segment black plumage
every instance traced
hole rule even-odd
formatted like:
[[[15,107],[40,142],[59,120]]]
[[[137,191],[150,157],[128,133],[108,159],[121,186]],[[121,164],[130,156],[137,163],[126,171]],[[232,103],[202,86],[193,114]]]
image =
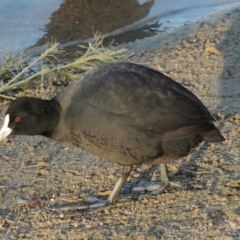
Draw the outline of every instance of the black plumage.
[[[115,162],[123,166],[123,173],[109,198],[107,203],[114,203],[132,168],[131,166],[146,163],[160,165],[162,175],[161,180],[168,183],[165,163],[176,160],[189,154],[190,151],[204,141],[213,142],[222,142],[224,138],[214,124],[214,119],[200,100],[192,93],[185,88],[168,77],[159,72],[141,65],[129,63],[116,63],[114,64],[105,64],[88,73],[81,79],[70,85],[54,98],[50,100],[43,100],[25,97],[14,100],[10,105],[6,113],[10,118],[9,126],[12,134],[44,135],[57,141],[69,142],[107,160]],[[17,117],[22,119],[18,122],[14,121]]]

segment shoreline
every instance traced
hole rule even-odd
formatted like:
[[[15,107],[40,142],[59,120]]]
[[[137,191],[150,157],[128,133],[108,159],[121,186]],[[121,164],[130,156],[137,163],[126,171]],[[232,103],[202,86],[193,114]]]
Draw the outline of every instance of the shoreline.
[[[0,144],[2,160],[0,171],[1,178],[0,187],[1,212],[0,217],[0,233],[1,239],[144,239],[152,240],[159,239],[217,239],[232,240],[240,238],[240,208],[239,191],[240,183],[239,179],[240,171],[239,161],[240,149],[240,116],[239,112],[240,100],[240,8],[236,8],[227,13],[220,13],[209,20],[203,20],[193,23],[189,23],[176,30],[165,35],[156,36],[132,44],[126,45],[134,51],[135,55],[132,60],[137,63],[146,65],[162,72],[182,84],[199,97],[218,121],[218,125],[226,140],[223,144],[206,144],[193,152],[186,158],[168,165],[171,180],[179,182],[186,187],[182,190],[169,188],[166,193],[158,196],[147,196],[134,202],[119,203],[102,211],[91,213],[53,211],[49,210],[60,206],[80,204],[89,197],[108,195],[119,175],[119,167],[115,164],[98,158],[87,153],[80,149],[67,144],[57,143],[43,137],[30,137],[22,136],[12,137]],[[159,181],[159,171],[157,167],[143,165],[134,169],[126,184],[134,186],[144,181]],[[132,194],[121,197],[130,197]]]

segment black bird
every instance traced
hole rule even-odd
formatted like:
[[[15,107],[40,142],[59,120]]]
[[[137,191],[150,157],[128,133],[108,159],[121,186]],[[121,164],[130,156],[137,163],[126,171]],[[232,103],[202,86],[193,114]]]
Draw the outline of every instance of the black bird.
[[[10,134],[33,135],[42,135],[57,141],[69,142],[76,146],[81,147],[92,154],[122,165],[122,174],[108,199],[107,204],[115,203],[123,186],[127,179],[134,165],[145,164],[160,164],[162,186],[154,192],[159,194],[169,183],[166,167],[166,163],[176,160],[188,155],[190,151],[204,141],[211,142],[223,142],[224,138],[214,124],[214,119],[204,105],[195,95],[185,88],[160,72],[144,66],[131,63],[115,63],[113,64],[105,64],[88,73],[81,79],[71,84],[60,93],[50,100],[43,100],[38,98],[22,97],[12,101],[6,113],[4,123],[0,133],[0,141]]]

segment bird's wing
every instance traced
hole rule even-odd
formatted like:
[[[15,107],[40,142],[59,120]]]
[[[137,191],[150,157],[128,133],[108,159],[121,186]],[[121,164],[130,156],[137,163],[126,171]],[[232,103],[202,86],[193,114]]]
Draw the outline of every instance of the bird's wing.
[[[203,104],[195,95],[179,84],[157,71],[139,65],[128,63],[122,63],[120,64],[109,64],[99,68],[85,75],[82,80],[69,86],[62,95],[56,96],[56,100],[60,101],[62,107],[68,112],[77,116],[85,114],[86,110],[96,112],[101,116],[120,120],[124,125],[134,127],[145,132],[164,135],[166,139],[186,136],[193,133],[193,127],[197,131],[203,131],[206,126],[214,120],[209,112]],[[93,117],[95,113],[87,115]]]
[[[123,69],[112,69],[105,72],[104,76],[100,74],[95,76],[94,83],[91,88],[92,92],[87,96],[88,104],[109,113],[123,117],[130,120],[132,125],[141,128],[147,129],[150,131],[162,133],[170,131],[174,131],[185,126],[185,131],[187,131],[187,126],[199,125],[213,121],[213,119],[209,112],[198,98],[188,90],[164,75],[151,69],[139,67],[141,68],[126,71]]]

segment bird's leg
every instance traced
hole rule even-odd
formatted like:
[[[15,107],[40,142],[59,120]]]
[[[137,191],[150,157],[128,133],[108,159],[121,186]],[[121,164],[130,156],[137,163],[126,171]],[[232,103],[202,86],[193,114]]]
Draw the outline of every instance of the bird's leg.
[[[115,203],[119,195],[122,188],[126,181],[132,170],[132,166],[123,166],[122,168],[122,172],[121,177],[120,177],[115,185],[113,190],[112,191],[112,192],[108,198],[107,203],[107,205],[110,205]]]
[[[167,170],[166,163],[161,163],[159,164],[160,172],[160,179],[162,184],[166,184],[170,182],[169,181]]]
[[[167,171],[166,164],[167,163],[160,163],[159,168],[160,168],[160,172],[161,186],[150,193],[154,195],[161,194],[170,184]]]
[[[159,168],[160,166],[160,172],[161,186],[150,193],[154,195],[160,194],[169,186],[177,187],[178,188],[183,188],[183,186],[181,184],[173,182],[170,182],[168,176],[166,165],[166,163],[160,163]]]
[[[120,177],[116,183],[110,195],[107,200],[108,201],[102,201],[98,203],[90,204],[88,207],[88,209],[100,209],[106,206],[108,206],[113,204],[116,202],[119,195],[126,181],[132,170],[132,166],[123,166],[122,169],[122,173]]]
[[[121,190],[132,170],[132,167],[130,166],[123,166],[122,169],[122,173],[120,177],[116,183],[114,187],[112,192],[108,198],[107,201],[104,201],[99,199],[95,199],[90,203],[78,206],[65,206],[61,208],[53,209],[55,208],[53,208],[49,210],[57,211],[61,210],[66,211],[75,210],[88,211],[88,210],[92,212],[100,210],[109,205],[111,205],[115,203],[121,191]]]
[[[122,169],[122,173],[120,177],[116,183],[110,195],[107,200],[108,201],[103,201],[97,202],[93,204],[89,204],[87,208],[90,209],[100,209],[107,206],[114,204],[116,202],[119,195],[126,181],[132,170],[132,166],[123,166]]]
[[[160,173],[160,177],[161,183],[156,183],[150,184],[146,182],[146,184],[142,184],[142,186],[139,185],[139,186],[133,188],[132,191],[137,192],[141,192],[146,191],[150,193],[152,195],[157,195],[163,193],[164,190],[169,186],[171,186],[179,188],[183,188],[183,186],[181,184],[169,181],[168,174],[166,166],[166,163],[160,163],[159,165]],[[140,197],[144,196],[145,195],[141,195]]]

